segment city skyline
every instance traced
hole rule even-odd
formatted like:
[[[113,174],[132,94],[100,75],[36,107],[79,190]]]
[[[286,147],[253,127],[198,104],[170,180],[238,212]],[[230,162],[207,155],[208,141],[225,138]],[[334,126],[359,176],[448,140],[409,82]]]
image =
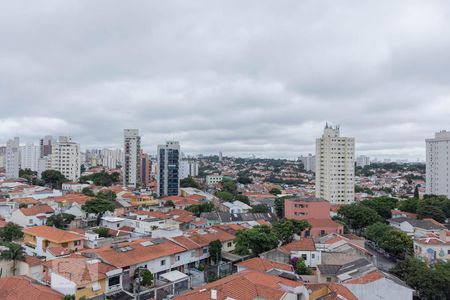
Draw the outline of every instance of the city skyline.
[[[179,140],[186,153],[217,153],[221,151],[228,155],[291,158],[314,152],[314,142],[326,122],[342,125],[344,135],[355,137],[357,153],[373,157],[414,160],[425,157],[425,139],[448,126],[447,117],[450,112],[450,88],[446,67],[450,59],[446,46],[450,39],[448,14],[450,7],[443,1],[415,4],[408,1],[365,3],[351,1],[346,4],[311,1],[288,1],[285,6],[277,3],[244,3],[232,1],[220,4],[204,3],[197,5],[180,2],[170,4],[134,3],[107,5],[85,1],[32,3],[16,1],[4,6],[0,14],[3,41],[1,49],[0,76],[1,83],[0,140],[1,145],[14,136],[19,136],[26,141],[48,134],[55,136],[71,136],[85,148],[121,146],[122,128],[139,128],[142,133],[143,149],[152,149],[167,140]]]

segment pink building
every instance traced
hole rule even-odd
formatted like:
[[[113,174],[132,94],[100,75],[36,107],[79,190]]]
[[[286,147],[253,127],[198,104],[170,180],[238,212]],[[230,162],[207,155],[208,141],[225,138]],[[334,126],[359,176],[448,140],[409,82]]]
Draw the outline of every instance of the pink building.
[[[298,198],[286,199],[284,204],[285,210],[285,218],[297,220],[306,220],[311,224],[311,229],[303,232],[301,236],[308,237],[318,237],[333,233],[342,234],[344,233],[343,225],[332,220],[331,220],[330,216],[331,204],[326,200],[313,197],[307,198]]]
[[[306,198],[298,198],[286,199],[284,203],[285,211],[285,218],[290,219],[300,220],[313,219],[330,219],[330,214],[331,204],[326,200],[313,197]]]

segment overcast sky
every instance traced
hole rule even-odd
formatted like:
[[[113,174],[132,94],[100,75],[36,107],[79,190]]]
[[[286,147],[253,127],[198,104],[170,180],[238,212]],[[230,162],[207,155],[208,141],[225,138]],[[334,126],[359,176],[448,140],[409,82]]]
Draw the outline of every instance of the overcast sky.
[[[11,0],[0,3],[0,144],[17,135],[24,141],[35,141],[45,134],[73,136],[84,147],[121,147],[123,128],[139,128],[144,149],[151,153],[156,152],[156,145],[172,138],[180,141],[184,152],[193,154],[222,152],[226,155],[285,157],[291,158],[314,151],[315,138],[321,135],[325,122],[341,125],[341,135],[356,137],[357,153],[380,157],[424,158],[424,138],[433,137],[435,130],[450,129],[450,1],[379,1],[322,1],[318,0],[268,1],[185,1],[80,1],[27,1]]]

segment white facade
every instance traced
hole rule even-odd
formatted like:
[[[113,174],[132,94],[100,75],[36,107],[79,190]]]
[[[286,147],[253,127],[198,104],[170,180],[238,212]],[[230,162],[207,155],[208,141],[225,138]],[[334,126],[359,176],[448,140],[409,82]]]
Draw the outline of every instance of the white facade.
[[[370,157],[365,155],[361,155],[357,157],[357,166],[363,168],[366,166],[370,165]]]
[[[449,170],[450,154],[449,156],[450,138],[450,131],[442,131],[435,133],[435,138],[426,140],[426,194],[444,195],[450,197],[450,190],[449,186],[450,182]]]
[[[316,197],[325,199],[334,204],[345,204],[354,202],[355,174],[355,139],[351,137],[340,137],[340,128],[337,126],[333,128],[327,125],[324,130],[322,137],[316,140]]]
[[[307,171],[311,171],[315,172],[315,164],[315,155],[309,154],[307,155],[309,156],[303,156],[303,155],[298,158],[298,160],[302,162],[304,167],[304,170]]]
[[[216,174],[206,175],[206,185],[210,186],[211,185],[221,182],[223,180],[223,176],[221,175]]]
[[[19,137],[16,137],[12,140],[7,141],[6,147],[5,162],[5,175],[7,179],[16,178],[20,177],[19,176],[20,162],[20,155],[19,144],[20,142]]]
[[[80,176],[81,159],[80,154],[80,145],[77,143],[71,140],[71,138],[62,136],[54,146],[52,146],[51,169],[59,171],[70,181],[77,181]]]
[[[181,160],[180,163],[180,179],[184,179],[189,177],[189,176],[193,177],[197,177],[198,175],[199,165],[197,161],[193,160]]]
[[[124,164],[122,168],[123,172],[123,186],[137,187],[140,183],[140,159],[141,145],[141,141],[138,129],[124,129]]]
[[[40,149],[41,147],[32,143],[28,143],[24,146],[20,146],[20,151],[21,169],[29,169],[32,171],[38,171],[39,169]]]
[[[102,166],[107,167],[111,169],[114,169],[118,167],[116,166],[124,166],[124,154],[122,150],[120,149],[103,149],[102,152]]]

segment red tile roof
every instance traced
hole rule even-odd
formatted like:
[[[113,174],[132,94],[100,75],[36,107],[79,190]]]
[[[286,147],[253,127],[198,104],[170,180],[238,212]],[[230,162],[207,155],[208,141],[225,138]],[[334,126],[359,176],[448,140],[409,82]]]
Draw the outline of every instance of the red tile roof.
[[[269,271],[273,269],[277,269],[286,271],[293,272],[293,267],[292,265],[276,262],[258,257],[257,257],[238,263],[237,265],[244,268],[251,270],[259,271],[261,272],[265,272]]]
[[[256,299],[275,300],[281,299],[286,294],[284,286],[295,288],[303,285],[303,283],[286,279],[273,275],[251,270],[246,270],[208,284],[195,290],[174,298],[176,300],[211,300],[211,290],[217,290],[217,300],[222,300],[227,299],[227,297],[240,300],[252,300]]]
[[[54,213],[54,210],[49,206],[45,204],[41,204],[43,205],[35,205],[29,208],[21,208],[20,211],[26,216],[34,216],[40,214],[49,214]]]
[[[348,284],[365,284],[376,281],[385,277],[383,273],[377,270],[372,272],[371,272],[364,275],[360,277],[346,281],[345,283]]]
[[[23,231],[25,234],[29,234],[35,236],[39,236],[56,243],[60,243],[67,242],[71,241],[84,240],[84,236],[76,233],[60,229],[53,227],[43,225],[41,226],[36,226],[24,229]]]
[[[9,277],[0,278],[0,299],[5,300],[16,300],[20,299],[33,300],[59,300],[64,296],[60,293],[46,286],[40,285],[35,283],[31,278],[24,276],[13,276]]]
[[[299,240],[296,240],[288,244],[284,245],[280,247],[280,250],[287,252],[298,251],[315,251],[316,249],[314,241],[312,238],[303,238]]]

